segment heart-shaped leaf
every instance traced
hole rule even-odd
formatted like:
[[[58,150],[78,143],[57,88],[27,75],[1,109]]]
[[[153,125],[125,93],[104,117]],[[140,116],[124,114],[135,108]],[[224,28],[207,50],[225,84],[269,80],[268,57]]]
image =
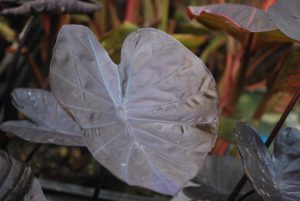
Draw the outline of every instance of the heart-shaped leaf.
[[[84,143],[80,134],[80,129],[78,125],[69,117],[61,107],[51,93],[45,90],[37,89],[15,89],[12,93],[12,97],[14,106],[21,112],[28,116],[33,122],[27,120],[17,121],[9,121],[5,122],[0,125],[0,129],[5,131],[10,132],[26,140],[31,141],[37,143],[52,143],[62,145],[84,146]]]
[[[299,0],[279,0],[269,8],[268,12],[274,24],[285,34],[289,37],[295,40],[300,41],[300,28],[299,30],[300,24],[300,4]]]
[[[66,25],[60,32],[54,49],[50,72],[50,81],[52,90],[55,96],[65,109],[73,115],[83,131],[83,137],[90,151],[99,162],[117,176],[132,185],[142,186],[164,194],[174,195],[184,186],[187,181],[194,177],[201,167],[206,156],[213,146],[215,141],[219,118],[219,102],[215,82],[203,63],[193,54],[170,36],[158,30],[151,28],[141,29],[129,35],[123,44],[121,56],[121,63],[117,65],[113,63],[106,52],[89,29],[83,26],[75,25]]]
[[[183,192],[189,197],[194,200],[224,201],[226,200],[244,173],[242,163],[239,159],[229,156],[215,156],[211,155],[206,158],[202,171],[201,170],[193,181],[201,185],[198,187],[188,187],[184,188]],[[243,188],[243,191],[239,194],[242,195],[248,192],[252,189],[249,183]],[[257,200],[262,200],[260,199],[254,199]]]
[[[271,42],[292,42],[293,40],[281,33],[272,21],[266,12],[261,9],[245,5],[233,4],[227,3],[229,4],[217,4],[198,7],[189,7],[188,11],[191,18],[195,18],[201,23],[209,27],[210,28],[226,30],[231,34],[241,40],[244,38],[247,32],[255,33],[256,39],[257,41],[262,43]]]
[[[100,8],[99,4],[95,1],[93,0],[89,0],[92,2],[86,2],[78,0],[30,0],[32,1],[28,1],[22,2],[22,4],[16,7],[3,9],[0,14],[7,15],[14,15],[12,16],[27,15],[41,13],[59,14],[70,13],[83,13],[88,14],[93,13],[99,10]]]
[[[0,201],[12,201],[16,200],[29,201],[46,201],[43,193],[38,181],[34,176],[32,171],[30,167],[19,161],[18,161],[11,157],[7,155],[4,151],[0,151]]]
[[[275,140],[274,147],[274,152],[273,156],[270,155],[266,147],[262,142],[254,129],[244,123],[240,123],[236,125],[235,132],[240,153],[242,157],[245,171],[257,192],[267,201],[296,201],[300,199],[300,149],[300,133],[298,130],[290,128],[283,129],[278,135]]]

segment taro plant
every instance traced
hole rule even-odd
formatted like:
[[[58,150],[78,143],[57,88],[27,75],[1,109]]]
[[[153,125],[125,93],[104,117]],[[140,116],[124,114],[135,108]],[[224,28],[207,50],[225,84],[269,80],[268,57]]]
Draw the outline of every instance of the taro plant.
[[[270,135],[265,145],[261,141],[255,130],[243,123],[237,124],[235,131],[238,147],[242,160],[227,156],[223,157],[207,156],[212,149],[215,143],[220,114],[219,101],[216,84],[211,74],[200,59],[168,34],[153,28],[140,29],[128,35],[123,44],[119,65],[111,61],[120,59],[114,55],[112,59],[87,27],[79,25],[65,25],[59,33],[53,51],[50,70],[50,78],[51,92],[38,89],[15,89],[12,94],[13,103],[17,109],[29,117],[32,121],[9,121],[1,124],[1,129],[33,142],[86,147],[97,161],[117,177],[130,185],[143,187],[167,195],[175,195],[181,190],[193,200],[229,201],[240,200],[254,201],[271,200],[279,201],[283,200],[294,201],[299,200],[299,131],[289,128],[283,129],[277,134],[290,111],[297,102],[300,95],[299,85],[295,84],[292,92],[297,92]],[[299,2],[292,0],[287,4],[285,0],[280,0],[266,11],[258,8],[232,4],[213,5],[189,9],[190,15],[209,27],[224,29],[241,42],[233,61],[229,58],[220,83],[226,85],[219,88],[221,92],[221,104],[224,114],[234,112],[237,101],[246,87],[262,82],[267,89],[267,97],[278,91],[281,75],[286,76],[286,66],[289,61],[293,66],[297,64],[287,56],[294,50],[294,45],[299,38],[297,29],[299,13],[298,8]],[[111,34],[126,30],[118,42],[136,27],[126,22]],[[200,185],[196,187],[184,187],[191,178]],[[273,157],[265,147],[272,143],[275,136]],[[39,6],[41,2],[37,0],[19,7]],[[166,15],[162,17],[162,29],[167,31]],[[102,43],[112,47],[114,39],[109,38]],[[267,73],[274,65],[276,69],[269,77]],[[225,39],[221,37],[216,46],[222,45]],[[135,19],[128,11],[126,19]],[[202,56],[207,58],[209,48]],[[134,7],[134,1],[130,1],[130,8]],[[265,105],[270,99],[263,99]],[[51,7],[43,7],[45,12]],[[263,71],[263,76],[255,77]],[[202,36],[200,44],[204,43]],[[116,46],[117,51],[122,46]],[[267,57],[273,57],[271,62]]]
[[[36,142],[46,142],[69,145],[85,145],[96,159],[115,175],[129,184],[145,187],[164,194],[174,195],[184,186],[186,182],[194,177],[201,167],[207,154],[212,148],[215,142],[219,116],[219,106],[217,90],[214,80],[204,64],[196,56],[167,34],[152,28],[141,29],[129,35],[125,41],[122,50],[121,63],[117,65],[113,63],[90,30],[84,26],[74,25],[66,25],[60,30],[53,52],[53,57],[51,62],[50,77],[51,88],[55,98],[48,91],[17,89],[13,95],[15,105],[35,122],[7,122],[2,124],[2,129],[15,133],[23,138]],[[73,122],[67,114],[71,115],[77,123]]]

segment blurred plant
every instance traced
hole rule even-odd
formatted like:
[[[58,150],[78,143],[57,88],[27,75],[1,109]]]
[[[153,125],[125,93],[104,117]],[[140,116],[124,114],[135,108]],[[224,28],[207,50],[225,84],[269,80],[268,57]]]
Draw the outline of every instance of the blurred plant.
[[[241,43],[241,47],[236,48],[234,42],[228,42],[229,44],[226,60],[226,67],[220,82],[221,104],[224,114],[233,114],[240,96],[246,86],[257,85],[261,86],[266,80],[274,80],[274,76],[270,75],[269,71],[277,64],[277,69],[281,69],[285,60],[281,60],[291,51],[292,43],[295,42],[280,31],[266,12],[260,9],[244,5],[230,4],[221,4],[219,5],[213,5],[198,7],[190,7],[189,11],[191,18],[195,17],[198,21],[211,28],[216,29],[221,29],[225,30],[238,39]],[[253,116],[258,119],[262,116],[257,113]],[[259,107],[261,115],[265,108]]]

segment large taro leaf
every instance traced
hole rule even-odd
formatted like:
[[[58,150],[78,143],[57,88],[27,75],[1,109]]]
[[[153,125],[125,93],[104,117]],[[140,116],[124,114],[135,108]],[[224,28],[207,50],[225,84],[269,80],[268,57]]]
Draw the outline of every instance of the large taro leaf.
[[[82,134],[89,150],[99,162],[117,176],[131,185],[136,185],[145,187],[161,193],[174,195],[184,186],[187,181],[194,177],[202,165],[207,154],[211,149],[215,141],[219,118],[219,105],[218,96],[214,79],[200,60],[177,41],[168,35],[158,30],[152,28],[140,29],[128,36],[123,45],[121,55],[121,63],[117,65],[113,63],[106,52],[89,29],[83,26],[75,25],[68,25],[63,27],[59,34],[54,49],[50,72],[50,80],[52,91],[63,107],[72,114],[83,130]]]
[[[293,40],[281,33],[272,21],[266,12],[261,9],[245,5],[233,4],[227,3],[229,4],[216,4],[198,7],[189,7],[188,11],[191,18],[195,18],[201,23],[209,27],[209,28],[226,30],[231,34],[241,40],[243,40],[247,33],[255,33],[256,38],[257,42],[263,43],[270,42],[292,42]]]
[[[65,112],[57,102],[51,92],[45,90],[37,89],[15,89],[12,93],[12,97],[14,106],[21,112],[28,116],[33,122],[26,120],[13,121],[9,121],[5,122],[0,125],[0,129],[5,131],[10,132],[26,140],[31,141],[37,143],[50,143],[62,145],[84,146],[84,143],[80,134],[80,128]]]
[[[3,201],[46,201],[38,180],[34,177],[33,172],[30,167],[19,161],[18,161],[11,157],[7,155],[4,151],[0,151],[0,200]]]
[[[229,156],[215,156],[211,155],[206,158],[203,168],[196,177],[193,181],[201,185],[198,187],[188,187],[184,188],[183,192],[189,197],[194,200],[224,201],[226,200],[244,173],[242,163],[239,159]],[[250,191],[251,187],[248,183],[243,189],[240,195],[242,195]],[[251,200],[263,200],[256,196],[257,198]]]
[[[258,135],[254,129],[244,123],[238,123],[235,130],[239,150],[243,160],[243,164],[247,175],[257,192],[267,201],[296,201],[300,199],[300,148],[300,133],[298,130],[290,128],[283,129],[275,139],[274,150],[273,156],[270,155],[267,149],[260,139]]]
[[[279,0],[269,8],[268,12],[274,24],[285,34],[289,37],[295,40],[300,41],[300,28],[299,30],[300,24],[300,4],[299,0]]]

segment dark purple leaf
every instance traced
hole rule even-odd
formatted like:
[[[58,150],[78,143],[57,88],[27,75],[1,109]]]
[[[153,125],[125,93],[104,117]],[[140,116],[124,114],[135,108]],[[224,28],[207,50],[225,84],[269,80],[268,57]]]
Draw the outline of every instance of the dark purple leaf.
[[[300,200],[300,131],[294,128],[284,128],[275,140],[274,149],[273,159],[275,170],[275,179],[280,190],[283,195],[284,199],[289,201],[291,200],[296,201]]]
[[[0,150],[0,200],[3,201],[46,201],[40,186],[36,178],[34,178],[33,172],[30,167],[21,162],[16,160],[8,155],[4,152]]]
[[[295,40],[300,41],[300,28],[299,30],[300,24],[300,4],[299,0],[279,0],[269,8],[268,12],[274,24],[285,34],[289,37]]]
[[[33,0],[31,1],[27,1],[17,7],[4,9],[1,12],[1,14],[6,15],[11,15],[15,16],[22,15],[27,15],[41,13],[59,14],[70,13],[83,13],[87,14],[96,12],[100,9],[100,5],[94,1],[89,2],[85,2],[78,0]]]
[[[45,90],[35,89],[15,89],[12,93],[13,103],[18,110],[28,116],[33,122],[25,120],[23,121],[11,121],[5,122],[0,125],[0,129],[9,132],[13,133],[18,136],[26,140],[38,143],[52,143],[62,145],[84,146],[84,143],[80,134],[80,129],[78,125],[68,116],[57,102],[51,93]]]
[[[192,199],[197,200],[221,201],[225,201],[237,183],[244,173],[242,163],[239,159],[229,156],[216,156],[210,155],[212,156],[207,157],[204,164],[203,168],[196,177],[193,181],[201,185],[198,187],[186,187],[183,191],[186,195]],[[240,195],[242,195],[248,192],[253,188],[248,183],[243,189]]]
[[[230,21],[232,26],[234,26],[242,31],[253,32],[257,32],[272,31],[278,29],[272,22],[268,15],[261,9],[245,5],[233,4],[227,3],[229,4],[220,4],[210,5],[198,7],[190,7],[189,10],[192,14],[196,16],[200,16],[203,14],[209,14],[217,16]]]
[[[266,147],[262,142],[254,129],[244,123],[238,123],[235,130],[238,146],[243,160],[243,164],[247,175],[257,192],[267,201],[296,201],[300,199],[300,157],[299,159],[300,153],[299,149],[300,141],[300,132],[295,129],[287,128],[281,131],[275,140],[273,158],[269,153]]]
[[[219,102],[215,82],[203,63],[196,56],[167,34],[152,28],[141,29],[129,35],[123,44],[121,58],[121,62],[118,66],[112,62],[107,53],[89,29],[83,26],[73,25],[63,26],[58,36],[51,63],[50,76],[51,87],[55,96],[65,109],[72,114],[83,130],[83,137],[90,151],[99,162],[117,176],[132,185],[142,186],[164,194],[174,195],[185,185],[187,181],[194,177],[201,167],[207,154],[212,148],[215,141],[219,118]]]
[[[198,7],[189,7],[188,11],[191,17],[197,19],[201,23],[211,28],[216,29],[222,29],[228,31],[229,33],[242,40],[245,36],[247,32],[255,33],[256,40],[263,43],[268,42],[293,42],[289,37],[287,37],[279,31],[266,12],[261,9],[245,5],[233,4],[227,4],[217,4]]]

